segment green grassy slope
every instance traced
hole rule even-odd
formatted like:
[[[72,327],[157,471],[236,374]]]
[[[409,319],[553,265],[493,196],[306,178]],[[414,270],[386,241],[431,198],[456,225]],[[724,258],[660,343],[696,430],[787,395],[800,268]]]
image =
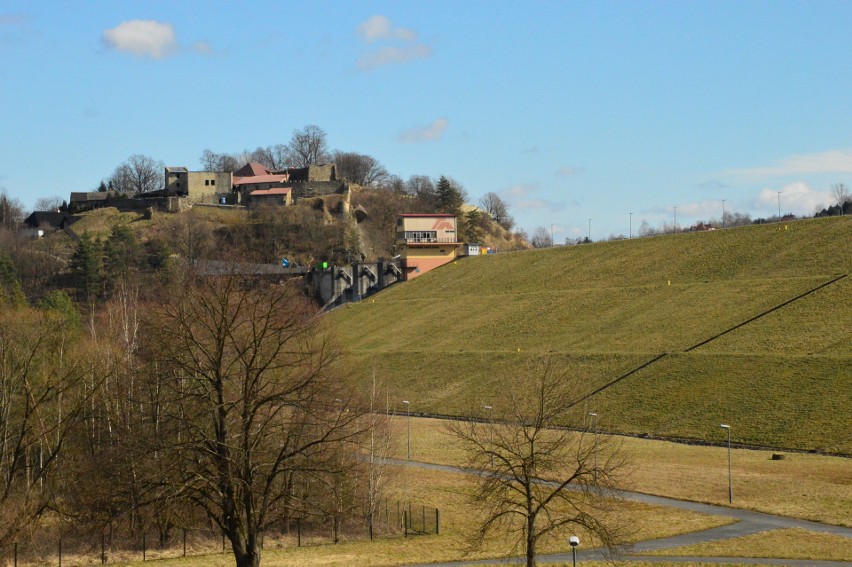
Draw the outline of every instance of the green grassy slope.
[[[852,453],[849,417],[852,413],[852,278],[844,278],[691,351],[685,350],[851,271],[852,261],[852,218],[829,218],[717,231],[539,250],[462,259],[360,303],[339,308],[328,317],[360,376],[384,376],[393,396],[412,399],[415,411],[446,414],[478,414],[527,360],[549,354],[584,380],[584,390],[591,392],[664,352],[670,354],[585,401],[585,406],[600,409],[602,422],[617,431],[719,441],[718,423],[732,422],[737,440],[753,444]]]

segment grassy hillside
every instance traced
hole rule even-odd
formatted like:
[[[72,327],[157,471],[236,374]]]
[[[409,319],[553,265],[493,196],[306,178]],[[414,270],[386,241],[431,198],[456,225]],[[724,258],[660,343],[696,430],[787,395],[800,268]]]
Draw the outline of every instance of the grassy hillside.
[[[344,345],[356,372],[366,379],[374,370],[389,383],[392,397],[411,399],[413,411],[446,414],[480,414],[482,405],[495,400],[512,374],[527,360],[549,354],[582,379],[587,393],[605,388],[584,403],[601,412],[601,423],[622,432],[720,441],[719,422],[731,422],[738,442],[852,454],[848,417],[852,412],[852,282],[847,276],[852,265],[852,217],[807,220],[790,223],[466,258],[383,292],[371,300],[338,309],[327,318]],[[665,353],[660,360],[635,373],[629,371]]]

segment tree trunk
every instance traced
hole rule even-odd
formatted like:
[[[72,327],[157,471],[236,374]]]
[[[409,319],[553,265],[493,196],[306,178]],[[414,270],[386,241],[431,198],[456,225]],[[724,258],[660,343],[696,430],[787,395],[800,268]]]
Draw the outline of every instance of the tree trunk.
[[[535,517],[529,515],[526,530],[526,563],[527,567],[535,567],[536,563],[536,554]]]
[[[236,562],[236,567],[259,567],[261,554],[256,538],[253,538],[253,543],[249,543],[239,536],[232,540],[232,547]]]

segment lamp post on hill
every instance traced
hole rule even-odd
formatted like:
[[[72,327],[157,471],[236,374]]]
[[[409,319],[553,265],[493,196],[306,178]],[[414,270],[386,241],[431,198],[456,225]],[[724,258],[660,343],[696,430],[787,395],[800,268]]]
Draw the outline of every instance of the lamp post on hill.
[[[629,215],[629,238],[632,239],[632,212],[630,212]]]
[[[725,209],[725,204],[726,200],[724,198],[722,201],[722,218],[723,228],[726,228]]]
[[[722,424],[719,426],[727,431],[728,462],[728,481],[729,503],[732,503],[733,494],[732,485],[731,458],[731,429],[730,425],[726,424]]]
[[[580,542],[578,536],[571,536],[569,539],[569,543],[572,549],[573,566],[576,567],[576,548]]]

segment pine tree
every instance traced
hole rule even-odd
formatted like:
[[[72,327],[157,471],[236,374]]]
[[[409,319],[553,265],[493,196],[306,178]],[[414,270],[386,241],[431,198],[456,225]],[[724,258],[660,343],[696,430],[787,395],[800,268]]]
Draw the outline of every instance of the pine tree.
[[[109,287],[113,286],[118,279],[126,275],[128,271],[137,267],[139,259],[140,247],[133,232],[124,224],[113,228],[109,238],[104,245],[103,256],[103,275]]]
[[[24,294],[13,263],[9,258],[4,255],[0,255],[0,305],[6,304],[13,306],[21,306],[26,304],[26,298]]]
[[[77,248],[72,258],[71,266],[74,277],[75,285],[83,292],[87,298],[91,298],[97,294],[101,283],[102,261],[102,256],[101,247],[98,242],[92,240],[88,234],[84,234],[78,243]]]
[[[462,206],[464,203],[464,196],[461,191],[450,182],[445,176],[441,176],[438,183],[436,191],[437,195],[436,202],[437,213],[438,212],[456,215],[460,215]]]

